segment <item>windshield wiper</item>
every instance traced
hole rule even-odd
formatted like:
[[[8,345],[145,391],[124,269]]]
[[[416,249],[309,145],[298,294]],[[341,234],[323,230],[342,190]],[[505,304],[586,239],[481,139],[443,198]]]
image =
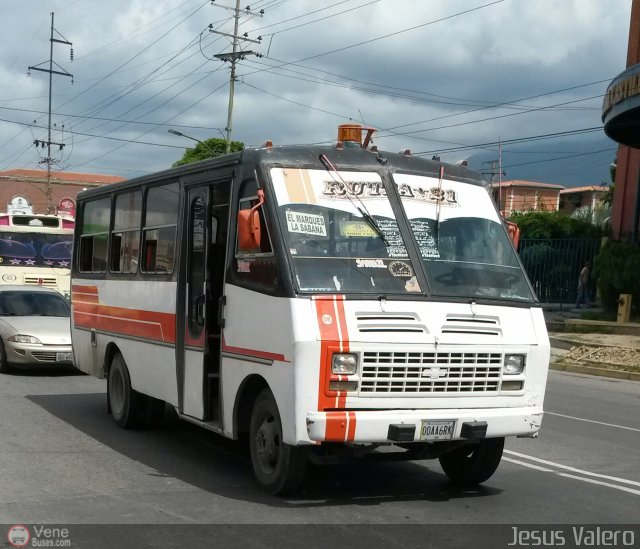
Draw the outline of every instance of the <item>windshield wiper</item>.
[[[345,195],[350,201],[377,235],[384,243],[388,248],[390,245],[383,232],[376,221],[371,215],[362,200],[356,194],[349,190],[348,185],[340,175],[338,171],[325,154],[320,154],[319,157],[320,160],[328,171],[333,171],[344,186],[345,190]],[[353,200],[351,195],[355,196],[359,204],[356,204]]]

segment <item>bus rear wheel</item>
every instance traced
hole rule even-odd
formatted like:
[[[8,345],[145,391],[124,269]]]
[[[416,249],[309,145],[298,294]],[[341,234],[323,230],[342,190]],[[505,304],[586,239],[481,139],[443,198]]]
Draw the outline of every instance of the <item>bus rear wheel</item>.
[[[156,426],[162,419],[164,412],[164,402],[149,396],[140,393],[132,389],[129,371],[122,356],[119,352],[114,355],[109,372],[107,397],[108,401],[108,408],[117,424],[124,429],[150,428]]]
[[[504,437],[485,439],[478,443],[472,443],[466,444],[440,456],[439,460],[442,468],[449,479],[456,484],[468,486],[473,486],[488,480],[495,472],[501,460],[504,444]]]
[[[307,448],[287,445],[283,442],[282,425],[276,402],[272,394],[268,389],[264,389],[257,398],[254,404],[250,421],[249,445],[253,470],[258,483],[264,490],[273,495],[285,495],[293,493],[300,487],[305,475],[307,460]]]

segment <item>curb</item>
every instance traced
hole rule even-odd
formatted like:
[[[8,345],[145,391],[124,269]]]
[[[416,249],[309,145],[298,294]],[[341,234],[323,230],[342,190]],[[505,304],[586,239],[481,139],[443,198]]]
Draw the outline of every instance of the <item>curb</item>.
[[[562,371],[585,374],[601,377],[606,377],[634,381],[640,381],[640,373],[621,370],[617,370],[592,366],[587,366],[574,363],[552,362],[549,366],[550,370]]]

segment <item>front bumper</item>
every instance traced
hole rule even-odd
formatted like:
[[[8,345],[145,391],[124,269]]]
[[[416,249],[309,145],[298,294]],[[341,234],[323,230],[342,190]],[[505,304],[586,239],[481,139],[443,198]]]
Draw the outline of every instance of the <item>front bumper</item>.
[[[8,364],[15,366],[64,366],[73,365],[72,345],[38,345],[19,343],[14,343],[6,340],[4,343]]]
[[[486,438],[510,436],[534,436],[540,428],[543,414],[542,407],[517,407],[519,408],[423,410],[339,411],[323,412],[309,412],[306,419],[308,435],[312,441],[323,442],[386,443],[395,442],[389,436],[391,426],[415,426],[413,442],[423,442],[420,438],[422,422],[428,420],[455,420],[455,426],[450,440],[467,440],[461,434],[464,424],[486,423]]]

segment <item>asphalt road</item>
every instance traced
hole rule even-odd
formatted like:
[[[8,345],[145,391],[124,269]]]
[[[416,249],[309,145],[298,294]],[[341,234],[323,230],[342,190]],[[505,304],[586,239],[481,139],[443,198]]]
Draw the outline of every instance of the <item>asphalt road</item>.
[[[449,484],[436,461],[313,468],[300,496],[286,500],[265,495],[253,483],[246,448],[168,416],[160,430],[141,432],[119,430],[105,411],[105,382],[74,373],[42,371],[0,375],[0,524],[77,524],[77,537],[90,536],[92,525],[123,524],[140,525],[197,524],[328,525],[372,525],[366,532],[371,536],[382,525],[450,525],[440,532],[444,537],[456,524],[638,524],[640,495],[640,383],[604,379],[561,372],[550,372],[543,426],[539,440],[511,439],[507,444],[502,464],[494,476],[479,489],[461,490]],[[265,529],[247,530],[245,535],[253,541],[262,539]],[[308,537],[308,530],[287,530],[290,542],[297,531],[302,541]],[[403,528],[389,539],[397,541],[407,529]],[[458,547],[454,542],[437,544],[442,547]],[[105,539],[113,539],[113,531],[106,530]]]

